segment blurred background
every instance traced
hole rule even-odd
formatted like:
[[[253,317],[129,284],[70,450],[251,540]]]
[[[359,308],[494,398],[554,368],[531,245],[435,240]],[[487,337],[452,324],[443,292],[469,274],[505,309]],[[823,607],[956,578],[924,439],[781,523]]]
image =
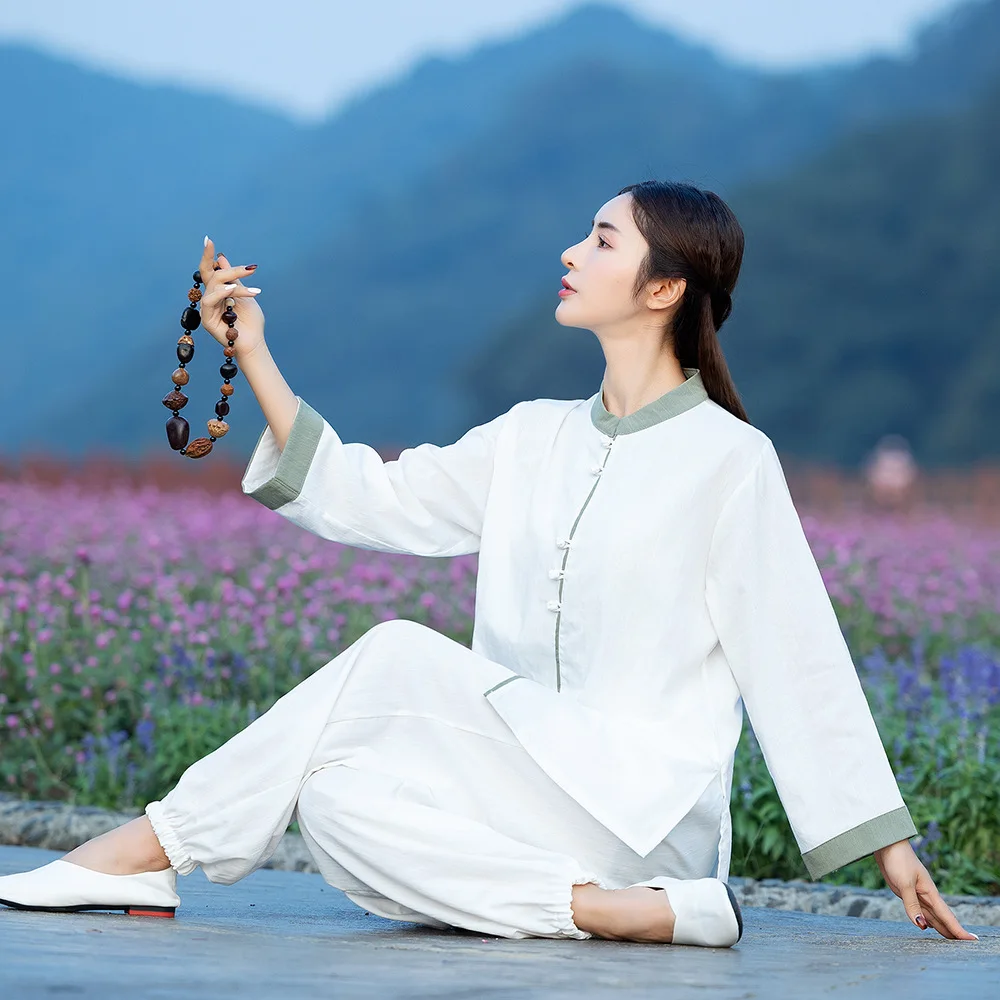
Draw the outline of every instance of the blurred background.
[[[254,263],[270,349],[289,384],[349,442],[365,442],[387,459],[422,441],[445,445],[524,398],[586,399],[598,390],[605,363],[595,335],[554,322],[563,250],[587,235],[595,211],[624,185],[652,177],[713,189],[733,207],[747,234],[744,267],[720,341],[752,422],[772,438],[919,836],[912,841],[943,892],[1000,895],[1000,24],[1000,0],[620,0],[600,3],[557,0],[240,3],[0,0],[0,337],[4,358],[0,447],[0,796],[140,811],[198,758],[212,751],[379,621],[405,616],[471,644],[477,555],[438,560],[361,550],[322,540],[242,494],[239,481],[266,422],[245,380],[236,376],[229,433],[199,462],[170,451],[164,428],[180,320],[207,233],[233,263]],[[735,760],[733,875],[803,879],[806,870],[750,726]],[[198,329],[187,410],[194,438],[214,411],[222,348]],[[884,887],[871,856],[832,872],[826,881]],[[41,842],[0,826],[0,842]]]
[[[186,0],[168,5],[98,0],[0,5],[0,262],[8,279],[0,326],[6,365],[0,467],[4,476],[132,475],[136,481],[199,482],[232,488],[265,424],[248,386],[237,377],[229,433],[206,461],[192,462],[169,450],[164,429],[179,319],[206,233],[233,263],[256,262],[268,343],[285,378],[349,440],[365,441],[388,457],[424,440],[444,445],[525,397],[588,398],[598,387],[605,362],[595,335],[554,322],[563,249],[582,238],[596,209],[625,184],[649,177],[687,181],[718,192],[734,208],[748,236],[744,267],[722,343],[751,420],[771,436],[802,499],[871,495],[871,469],[909,465],[917,493],[942,500],[966,499],[987,513],[1000,499],[1000,191],[1000,0],[844,0],[840,3],[514,0],[500,4],[249,2],[222,11]],[[212,412],[221,350],[198,330],[188,412],[194,438]]]

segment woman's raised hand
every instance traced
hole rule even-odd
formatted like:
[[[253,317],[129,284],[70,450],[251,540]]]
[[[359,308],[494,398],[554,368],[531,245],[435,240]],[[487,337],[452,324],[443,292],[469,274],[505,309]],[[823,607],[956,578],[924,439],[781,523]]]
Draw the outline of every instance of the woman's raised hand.
[[[200,302],[201,324],[220,344],[227,347],[229,338],[229,326],[222,317],[225,307],[225,300],[230,297],[235,300],[233,308],[237,315],[236,328],[239,334],[235,342],[236,358],[245,357],[264,342],[265,317],[254,297],[261,289],[242,285],[240,279],[254,273],[256,265],[232,267],[222,253],[218,255],[219,270],[215,269],[214,242],[205,236],[204,250],[199,268],[204,288]]]

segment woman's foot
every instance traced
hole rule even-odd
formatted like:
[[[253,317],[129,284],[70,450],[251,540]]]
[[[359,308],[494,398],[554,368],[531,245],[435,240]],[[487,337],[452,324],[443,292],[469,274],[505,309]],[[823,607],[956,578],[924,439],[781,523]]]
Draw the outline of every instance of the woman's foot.
[[[124,875],[150,871],[159,871],[171,867],[146,815],[142,815],[118,827],[93,838],[65,855],[60,859],[94,871],[110,874]]]
[[[657,943],[671,943],[673,936],[675,916],[665,890],[642,886],[606,890],[593,883],[574,885],[572,906],[574,922],[580,929],[609,940],[627,940]]]

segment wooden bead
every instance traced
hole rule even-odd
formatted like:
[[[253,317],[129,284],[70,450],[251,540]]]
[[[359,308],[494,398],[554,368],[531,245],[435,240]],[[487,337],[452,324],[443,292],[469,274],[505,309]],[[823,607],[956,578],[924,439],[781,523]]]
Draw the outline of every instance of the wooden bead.
[[[220,391],[223,396],[231,396],[234,392],[234,385],[227,383],[225,383],[221,386]]]
[[[170,409],[178,410],[182,408],[188,403],[189,399],[185,394],[176,389],[165,395],[162,400],[163,404]]]
[[[223,349],[224,355],[228,358],[234,357],[236,353],[236,349],[235,345],[231,346],[226,345]]]
[[[221,438],[228,432],[229,428],[228,423],[222,420],[214,419],[207,420],[207,427],[209,434],[216,438]]]
[[[202,293],[200,289],[196,288],[192,288],[188,293],[189,301],[192,303],[196,303],[200,301],[202,297]]]
[[[170,447],[178,452],[185,447],[188,441],[190,428],[187,420],[178,414],[174,414],[166,423],[166,431]]]
[[[212,451],[213,443],[209,438],[203,437],[199,437],[189,443],[186,450],[186,456],[192,458],[200,458]]]
[[[189,383],[190,376],[185,368],[178,367],[171,375],[172,381],[177,385],[185,385]]]
[[[185,333],[178,339],[177,343],[180,344],[194,345],[193,337],[189,334]]]

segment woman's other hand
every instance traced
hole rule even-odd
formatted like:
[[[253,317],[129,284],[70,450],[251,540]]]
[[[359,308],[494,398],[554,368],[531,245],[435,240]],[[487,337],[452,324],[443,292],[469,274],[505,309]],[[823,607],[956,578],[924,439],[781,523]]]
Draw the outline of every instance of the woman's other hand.
[[[223,254],[218,255],[219,270],[215,269],[214,242],[206,236],[199,269],[204,287],[200,304],[202,325],[222,346],[228,346],[229,325],[221,317],[226,308],[225,300],[230,297],[236,300],[233,308],[237,315],[235,326],[238,333],[235,343],[237,359],[245,357],[264,342],[265,317],[254,297],[261,289],[242,285],[240,279],[254,273],[253,267],[239,266],[233,268]]]
[[[902,840],[875,851],[874,856],[888,887],[902,900],[909,919],[923,929],[932,926],[944,937],[953,939],[978,940],[978,936],[965,930],[942,898],[927,870],[916,855],[908,840]]]

